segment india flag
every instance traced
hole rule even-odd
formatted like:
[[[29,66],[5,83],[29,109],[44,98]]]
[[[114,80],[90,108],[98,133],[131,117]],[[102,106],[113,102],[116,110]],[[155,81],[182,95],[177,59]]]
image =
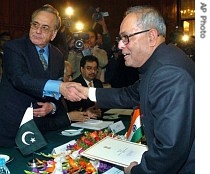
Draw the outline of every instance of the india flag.
[[[137,107],[134,111],[131,122],[130,126],[126,135],[127,140],[132,142],[136,142],[136,143],[140,142],[141,138],[142,138],[143,134],[141,126],[140,113],[140,109],[138,108]]]

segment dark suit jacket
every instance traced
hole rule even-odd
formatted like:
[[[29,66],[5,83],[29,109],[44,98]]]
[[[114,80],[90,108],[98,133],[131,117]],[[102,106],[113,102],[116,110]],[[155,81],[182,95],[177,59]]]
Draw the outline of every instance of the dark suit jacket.
[[[50,44],[49,45],[49,63],[47,72],[45,72],[43,68],[36,49],[34,45],[29,39],[27,35],[22,38],[18,39],[7,42],[4,49],[4,56],[3,60],[4,72],[0,86],[0,146],[10,146],[14,145],[15,137],[23,116],[26,109],[28,107],[33,103],[39,101],[46,102],[50,101],[55,103],[57,107],[57,112],[53,115],[49,115],[45,118],[35,118],[35,121],[42,132],[43,131],[57,129],[63,126],[70,124],[68,118],[64,109],[60,102],[53,98],[47,97],[42,97],[44,87],[46,83],[49,79],[56,80],[63,76],[64,68],[64,59],[62,54],[57,48]]]
[[[78,102],[73,102],[66,100],[67,108],[68,108],[68,112],[78,110],[85,111],[86,109],[95,105],[95,102],[93,102],[89,99],[85,100],[82,100]],[[82,86],[84,86],[88,87],[83,77],[81,76],[83,75],[81,75],[72,81],[76,82],[81,83]],[[103,88],[103,86],[102,82],[98,79],[94,79],[93,81],[94,87],[101,88]]]
[[[145,134],[149,150],[143,154],[142,159],[140,164],[132,168],[131,173],[134,174],[146,174],[150,173],[159,174],[178,174],[176,173],[188,174],[195,173],[195,102],[195,64],[178,48],[171,44],[167,45],[163,43],[155,50],[153,54],[143,66],[139,68],[140,78],[136,83],[126,88],[112,89],[96,89],[96,98],[99,106],[109,108],[121,108],[134,107],[140,104],[142,126]]]

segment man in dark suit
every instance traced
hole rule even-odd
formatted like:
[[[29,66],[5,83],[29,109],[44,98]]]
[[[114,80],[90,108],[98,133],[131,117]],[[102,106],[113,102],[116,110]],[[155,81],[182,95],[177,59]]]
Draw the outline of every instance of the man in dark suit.
[[[157,10],[152,7],[146,6],[137,6],[129,8],[120,26],[120,39],[118,45],[124,55],[125,65],[138,68],[140,75],[139,80],[132,85],[124,88],[97,89],[80,87],[80,91],[89,96],[92,101],[96,101],[99,106],[105,108],[122,108],[140,106],[141,114],[140,118],[145,135],[148,147],[148,151],[143,153],[140,163],[135,162],[131,162],[129,166],[124,169],[125,174],[189,174],[195,173],[195,64],[187,56],[183,51],[174,45],[165,43],[166,29],[164,20]]]
[[[0,146],[13,146],[15,143],[15,137],[26,109],[33,103],[34,107],[34,118],[37,125],[41,131],[46,131],[60,128],[69,125],[70,121],[59,99],[61,95],[70,100],[78,101],[84,96],[78,94],[75,88],[71,86],[72,82],[65,83],[60,80],[63,76],[64,70],[64,59],[62,53],[55,47],[48,42],[54,39],[60,26],[60,18],[57,10],[49,5],[45,5],[32,14],[32,20],[29,34],[19,39],[8,41],[5,45],[4,49],[3,66],[4,68],[0,87]],[[43,53],[39,53],[41,49]],[[41,61],[40,58],[44,58]]]
[[[90,87],[103,88],[103,86],[102,82],[98,79],[96,78],[97,76],[98,68],[99,64],[98,60],[95,56],[91,55],[88,55],[84,57],[83,56],[80,62],[80,70],[81,74],[75,79],[72,81],[80,83],[83,86]],[[82,99],[82,100],[77,102],[73,102],[66,100],[68,114],[72,119],[72,121],[78,119],[75,117],[80,117],[78,116],[78,112],[73,112],[71,111],[81,111],[83,112],[79,112],[81,114],[85,117],[83,118],[94,118],[101,117],[101,109],[100,109],[97,107],[95,102],[93,102],[89,99],[86,100]],[[81,122],[83,120],[82,118]]]

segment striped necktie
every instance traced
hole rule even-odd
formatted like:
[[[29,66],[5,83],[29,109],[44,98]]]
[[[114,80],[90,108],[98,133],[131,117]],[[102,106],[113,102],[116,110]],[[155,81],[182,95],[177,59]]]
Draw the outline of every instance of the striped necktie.
[[[40,49],[39,52],[39,57],[43,66],[44,70],[47,70],[48,66],[47,62],[43,54],[45,50],[44,49]]]
[[[89,87],[93,87],[93,82],[91,82],[93,81],[89,82],[89,85],[88,83]]]

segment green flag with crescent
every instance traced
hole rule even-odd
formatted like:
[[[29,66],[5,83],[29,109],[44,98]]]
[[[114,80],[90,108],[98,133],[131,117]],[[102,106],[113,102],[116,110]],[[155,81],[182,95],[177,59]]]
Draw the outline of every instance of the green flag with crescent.
[[[28,107],[24,115],[21,123],[15,140],[17,145],[19,149],[23,155],[27,155],[32,153],[47,145],[47,143],[43,136],[37,127],[33,119],[33,107],[31,106],[32,107]]]

